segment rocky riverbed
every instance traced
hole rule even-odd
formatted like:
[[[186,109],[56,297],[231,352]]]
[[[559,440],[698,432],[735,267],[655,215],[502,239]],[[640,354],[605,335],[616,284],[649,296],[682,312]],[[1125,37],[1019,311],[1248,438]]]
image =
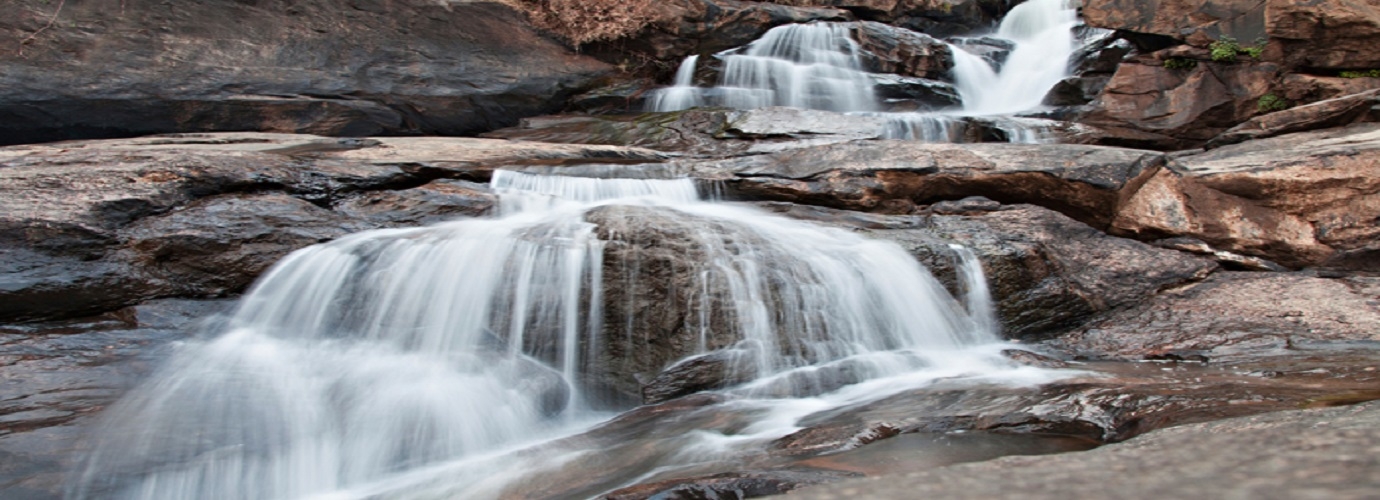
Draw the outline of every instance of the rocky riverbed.
[[[206,12],[90,1],[69,6],[56,29],[28,41],[50,10],[45,2],[25,0],[17,17],[0,21],[0,44],[25,48],[1,53],[0,163],[0,497],[57,498],[101,411],[224,313],[276,261],[296,250],[365,230],[416,226],[495,214],[498,195],[488,183],[496,169],[553,175],[655,179],[688,177],[717,199],[897,243],[956,295],[964,292],[954,244],[971,250],[987,273],[1007,359],[1065,374],[1055,381],[1024,386],[947,381],[803,417],[797,430],[738,460],[628,484],[617,473],[666,454],[654,438],[687,429],[733,429],[744,421],[733,393],[712,392],[738,384],[721,350],[681,362],[696,339],[680,325],[697,310],[676,294],[702,270],[693,235],[675,224],[686,215],[655,207],[605,207],[586,216],[606,245],[606,325],[634,316],[648,347],[632,356],[611,345],[596,355],[619,360],[587,381],[638,407],[550,448],[595,444],[611,452],[506,490],[508,497],[696,498],[791,493],[806,498],[1025,498],[1158,497],[1367,498],[1376,488],[1375,425],[1380,384],[1380,78],[1343,76],[1379,66],[1380,7],[1334,1],[1221,2],[1206,12],[1186,3],[1085,0],[1084,48],[1041,112],[1013,118],[958,120],[964,145],[890,140],[885,116],[783,108],[638,113],[648,92],[681,58],[740,46],[779,24],[817,20],[851,22],[868,70],[895,74],[879,84],[893,109],[932,106],[952,90],[953,46],[939,39],[988,25],[1009,7],[988,1],[902,2],[818,0],[790,6],[721,0],[665,1],[654,25],[624,41],[570,48],[530,27],[510,7],[484,2],[209,2]],[[1047,144],[1009,144],[1010,119],[1040,129]],[[1220,60],[1212,50],[1226,36],[1261,49]],[[1267,94],[1294,106],[1278,111],[1261,104]],[[219,18],[256,26],[252,33],[217,24]],[[855,381],[841,369],[830,388]],[[1002,46],[978,39],[990,58]]]

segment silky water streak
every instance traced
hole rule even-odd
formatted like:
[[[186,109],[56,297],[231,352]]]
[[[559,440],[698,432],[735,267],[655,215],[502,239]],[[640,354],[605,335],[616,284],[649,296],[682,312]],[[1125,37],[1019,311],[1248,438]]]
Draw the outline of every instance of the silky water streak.
[[[672,449],[628,471],[611,471],[583,486],[586,495],[680,468],[711,462],[795,430],[796,420],[818,409],[879,397],[918,380],[1018,370],[985,347],[998,340],[977,258],[960,251],[967,300],[954,299],[914,258],[893,244],[743,206],[699,200],[694,181],[545,177],[499,170],[491,183],[501,197],[502,215],[415,228],[360,233],[292,253],[261,278],[230,317],[183,347],[145,383],[107,410],[90,452],[69,486],[69,498],[349,498],[492,497],[589,450],[566,437],[557,455],[541,455],[542,443],[573,434],[636,404],[592,379],[616,376],[604,351],[632,335],[673,335],[669,332],[627,331],[639,312],[605,296],[637,297],[604,276],[609,271],[634,284],[652,279],[605,256],[614,243],[630,249],[665,232],[688,240],[685,288],[660,311],[686,307],[678,360],[726,352],[741,380],[726,390],[752,423],[733,432],[681,429],[658,444]],[[633,239],[590,221],[598,219],[652,235]],[[642,351],[624,351],[629,358],[645,357]]]

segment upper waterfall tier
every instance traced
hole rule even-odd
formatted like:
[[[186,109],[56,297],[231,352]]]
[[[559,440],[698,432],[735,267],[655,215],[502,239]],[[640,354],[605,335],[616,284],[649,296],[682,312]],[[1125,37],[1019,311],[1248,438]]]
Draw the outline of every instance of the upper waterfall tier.
[[[652,106],[655,111],[676,111],[696,105],[711,105],[745,109],[773,106],[784,106],[835,111],[870,111],[877,107],[872,81],[862,68],[858,44],[850,36],[850,25],[846,23],[814,23],[781,26],[768,31],[763,37],[741,49],[730,50],[716,56],[722,59],[723,66],[718,84],[712,89],[697,89],[686,75],[693,72],[698,56],[692,56],[682,66],[675,86],[660,91],[653,99]]]
[[[1012,41],[1014,47],[999,71],[994,70],[987,60],[955,47],[954,80],[963,98],[964,114],[977,115],[1014,114],[1038,108],[1049,90],[1068,75],[1069,59],[1076,48],[1072,31],[1078,22],[1076,9],[1066,0],[1030,0],[1013,8],[1001,22],[995,37]]]
[[[692,55],[679,69],[674,86],[656,91],[648,102],[653,111],[675,111],[697,106],[721,106],[742,109],[783,106],[843,112],[875,112],[886,107],[877,97],[875,78],[863,69],[863,49],[854,39],[857,23],[818,23],[776,27],[748,46],[714,55],[721,63],[717,85],[707,88],[695,86],[694,74],[702,59]],[[1078,22],[1076,8],[1066,0],[1031,0],[1014,7],[988,39],[1010,49],[999,69],[992,62],[957,45],[947,45],[954,59],[950,77],[962,102],[962,107],[919,113],[887,113],[896,117],[893,137],[944,142],[963,135],[952,128],[959,124],[945,117],[1009,115],[1038,109],[1048,91],[1069,74],[1069,59],[1077,47],[1072,30]],[[1006,134],[1011,141],[1040,141],[1038,130],[1024,130]]]

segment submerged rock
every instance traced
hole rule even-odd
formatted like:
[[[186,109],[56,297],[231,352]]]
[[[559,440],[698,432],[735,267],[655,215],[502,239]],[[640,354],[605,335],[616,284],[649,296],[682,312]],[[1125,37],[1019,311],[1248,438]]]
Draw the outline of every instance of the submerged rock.
[[[0,493],[9,498],[61,498],[66,475],[87,448],[82,441],[97,414],[160,364],[176,343],[194,336],[200,323],[211,321],[234,304],[224,301],[159,300],[94,317],[57,322],[0,325],[0,374],[14,383],[0,384],[0,457],[6,457],[0,469]]]

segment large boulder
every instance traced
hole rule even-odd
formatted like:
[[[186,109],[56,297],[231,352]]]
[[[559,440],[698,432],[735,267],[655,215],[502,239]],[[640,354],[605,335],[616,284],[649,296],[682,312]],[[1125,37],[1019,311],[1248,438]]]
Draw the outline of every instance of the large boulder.
[[[1102,90],[1091,111],[1079,121],[1100,128],[1111,136],[1103,143],[1157,149],[1183,149],[1200,146],[1218,134],[1258,114],[1262,97],[1270,93],[1279,71],[1278,65],[1262,62],[1244,62],[1236,64],[1210,63],[1201,51],[1168,50],[1133,58],[1121,64]],[[1199,60],[1190,68],[1182,69],[1167,67],[1165,60]]]
[[[567,163],[639,158],[652,161],[663,156],[653,151],[605,146],[552,145],[483,139],[403,138],[348,140],[278,134],[226,133],[64,143],[0,148],[0,196],[7,200],[0,211],[0,319],[37,319],[98,313],[160,296],[207,297],[238,293],[278,258],[293,250],[364,229],[431,222],[442,216],[482,215],[494,205],[495,197],[481,186],[437,179],[455,176],[486,181],[492,169],[515,163]]]
[[[1029,205],[1004,206],[989,200],[935,203],[924,215],[896,216],[865,214],[785,204],[772,204],[767,207],[792,217],[849,228],[873,238],[895,242],[922,262],[955,294],[961,293],[959,259],[950,245],[957,244],[969,249],[979,260],[987,277],[1003,335],[1012,338],[1045,338],[1081,324],[1098,313],[1137,303],[1161,290],[1201,279],[1218,267],[1209,260],[1109,235],[1052,211]]]
[[[1113,232],[1143,239],[1189,236],[1225,250],[1262,257],[1293,267],[1316,266],[1376,270],[1380,243],[1380,147],[1380,124],[1359,124],[1343,128],[1293,134],[1217,148],[1204,153],[1178,157],[1141,187],[1123,206],[1112,225]]]
[[[1380,310],[1374,305],[1380,297],[1380,279],[1360,277],[1330,279],[1302,273],[1261,273],[1231,272],[1217,274],[1204,282],[1164,293],[1131,308],[1113,312],[1059,337],[1054,343],[1074,354],[1096,359],[1141,360],[1168,359],[1193,359],[1216,362],[1230,362],[1325,348],[1328,343],[1380,341]]]
[[[14,1],[0,24],[0,62],[6,69],[0,76],[0,144],[187,131],[272,131],[354,136],[407,133],[470,134],[512,125],[521,117],[558,111],[569,96],[614,73],[612,66],[574,52],[536,33],[512,8],[489,2],[270,0],[251,2],[226,0],[162,5],[114,0],[56,3],[43,0]]]
[[[1089,26],[1177,38],[1199,46],[1206,46],[1214,40],[1227,36],[1248,42],[1265,36],[1265,13],[1268,2],[1241,0],[1083,0],[1081,12],[1084,20]]]
[[[931,144],[909,141],[857,141],[781,152],[775,154],[738,158],[695,164],[696,169],[731,173],[732,178],[724,183],[728,195],[741,199],[787,201],[854,210],[905,213],[920,205],[980,195],[1004,203],[1028,203],[1048,207],[1095,227],[1106,228],[1121,202],[1164,163],[1163,154],[1147,151],[1080,145],[956,144]]]
[[[948,44],[928,35],[875,22],[866,21],[853,24],[852,34],[861,49],[864,69],[877,73],[886,73],[937,80],[951,80],[950,72],[954,64],[952,50]]]
[[[1262,38],[1270,41],[1267,57],[1283,63],[1288,67],[1311,70],[1372,68],[1380,65],[1380,55],[1372,49],[1380,39],[1380,4],[1365,0],[1268,0],[1264,1],[1238,0],[1085,0],[1082,10],[1085,21],[1091,26],[1174,38],[1199,47],[1206,47],[1215,41],[1229,37],[1249,45]]]
[[[1374,49],[1380,42],[1380,4],[1373,0],[1273,0],[1264,2],[1266,33],[1271,40],[1279,43],[1285,62],[1293,67],[1313,69],[1366,69],[1380,67],[1380,54]]]

